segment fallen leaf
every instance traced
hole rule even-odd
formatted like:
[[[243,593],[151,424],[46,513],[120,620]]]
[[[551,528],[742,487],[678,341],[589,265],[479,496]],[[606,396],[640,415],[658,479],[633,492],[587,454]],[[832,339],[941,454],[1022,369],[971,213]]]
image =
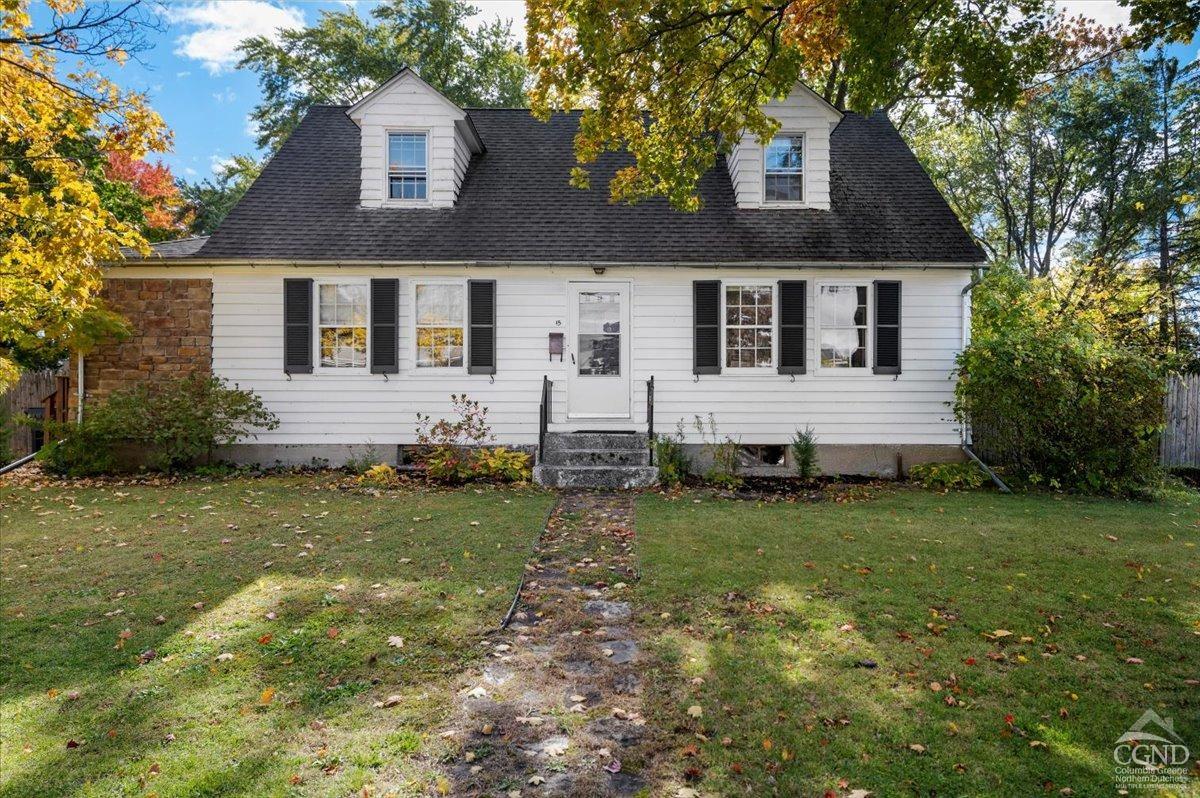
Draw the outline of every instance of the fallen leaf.
[[[687,713],[690,717],[695,718],[700,718],[703,713],[702,707],[699,705],[692,705],[687,709]]]
[[[394,635],[388,637],[387,642],[388,647],[402,648],[404,645],[404,639],[400,636]]]
[[[908,749],[918,754],[922,754],[926,752],[926,747],[920,744],[909,744]]]

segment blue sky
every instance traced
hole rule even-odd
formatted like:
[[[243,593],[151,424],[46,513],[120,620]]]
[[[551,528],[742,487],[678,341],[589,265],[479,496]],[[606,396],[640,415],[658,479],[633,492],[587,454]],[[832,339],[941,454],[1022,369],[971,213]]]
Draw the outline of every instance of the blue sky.
[[[165,29],[151,36],[152,49],[140,55],[140,63],[132,60],[123,67],[106,69],[120,85],[147,92],[154,107],[175,133],[174,151],[162,157],[176,175],[192,181],[211,176],[215,165],[234,154],[255,153],[254,134],[247,117],[260,97],[255,74],[235,69],[237,42],[252,35],[270,35],[280,27],[295,27],[315,21],[321,11],[355,6],[358,13],[366,14],[370,0],[359,3],[348,0],[199,0],[192,2],[169,0],[163,4]],[[474,21],[480,24],[494,18],[511,19],[519,41],[524,40],[524,3],[520,0],[471,0],[481,11]],[[1065,0],[1059,3],[1073,14],[1083,14],[1108,25],[1128,22],[1128,11],[1112,0]],[[1184,64],[1197,57],[1197,40],[1187,47],[1171,48]]]

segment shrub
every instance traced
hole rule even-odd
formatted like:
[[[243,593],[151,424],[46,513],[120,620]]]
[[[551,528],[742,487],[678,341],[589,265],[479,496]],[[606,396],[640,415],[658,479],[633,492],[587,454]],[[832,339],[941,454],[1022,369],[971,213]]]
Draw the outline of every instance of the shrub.
[[[483,445],[492,440],[492,433],[486,417],[488,410],[477,401],[469,399],[466,394],[455,394],[450,396],[455,420],[441,419],[435,421],[428,415],[417,413],[417,457],[429,478],[441,482],[458,483],[475,479],[489,479],[514,482],[527,481],[531,476],[531,462],[528,454],[503,447],[488,448]]]
[[[531,457],[528,453],[508,449],[504,447],[487,448],[483,447],[472,451],[469,463],[472,477],[509,482],[526,482],[532,477]]]
[[[945,463],[926,463],[913,465],[909,469],[909,479],[929,489],[971,489],[980,487],[985,482],[985,475],[974,462],[947,462]]]
[[[690,461],[683,450],[683,425],[681,420],[677,426],[675,434],[656,434],[653,439],[654,462],[659,470],[659,480],[661,484],[669,488],[682,484],[690,470]]]
[[[391,465],[384,463],[379,463],[362,471],[357,480],[360,485],[379,487],[389,487],[395,485],[398,481],[397,471]]]
[[[813,480],[819,473],[817,462],[816,435],[812,428],[807,426],[803,432],[797,430],[790,445],[792,451],[795,469],[797,474],[802,480],[809,481]]]
[[[1122,494],[1136,492],[1157,478],[1157,435],[1163,420],[1164,374],[1147,354],[1120,346],[1088,323],[1060,311],[1059,304],[1044,284],[1038,285],[1010,272],[998,271],[976,289],[973,341],[960,355],[955,410],[960,420],[971,424],[986,459],[1023,482],[1079,491]]]
[[[52,472],[70,476],[89,476],[116,472],[137,465],[156,470],[184,470],[202,462],[211,462],[215,448],[252,433],[253,429],[274,429],[279,423],[254,392],[229,387],[225,380],[196,373],[179,379],[140,384],[111,393],[104,401],[86,407],[82,424],[62,423],[50,425],[49,439],[55,442],[44,448],[39,458]]]
[[[728,436],[719,437],[714,416],[711,412],[706,423],[699,415],[695,416],[695,426],[704,441],[704,448],[710,459],[710,466],[705,475],[705,480],[717,486],[732,489],[740,487],[743,481],[739,474],[741,447],[740,442]]]

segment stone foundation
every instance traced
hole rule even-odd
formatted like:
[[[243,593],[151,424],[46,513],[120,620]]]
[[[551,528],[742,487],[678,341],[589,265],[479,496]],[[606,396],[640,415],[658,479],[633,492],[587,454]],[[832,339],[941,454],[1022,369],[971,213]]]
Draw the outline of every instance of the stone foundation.
[[[119,278],[105,279],[101,296],[109,308],[125,317],[133,333],[125,340],[103,343],[84,357],[84,408],[114,391],[147,380],[176,378],[192,373],[210,373],[212,366],[212,281],[208,279]],[[77,363],[73,358],[70,368],[72,406],[77,400]]]
[[[966,460],[966,456],[958,445],[936,444],[825,444],[817,443],[817,462],[820,473],[827,476],[846,475],[874,476],[884,478],[897,478],[899,465],[902,477],[909,467],[918,463],[941,462],[960,462]],[[756,476],[789,476],[795,473],[791,449],[786,447],[784,465],[744,467],[740,473]],[[711,461],[703,445],[685,444],[684,449],[691,461],[693,472],[702,474],[709,468]]]

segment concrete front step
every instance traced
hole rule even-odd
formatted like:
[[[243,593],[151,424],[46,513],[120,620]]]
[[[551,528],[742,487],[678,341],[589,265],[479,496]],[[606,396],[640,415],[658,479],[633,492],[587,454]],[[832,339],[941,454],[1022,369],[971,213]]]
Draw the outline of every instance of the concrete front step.
[[[547,487],[570,488],[627,489],[647,487],[656,483],[658,476],[658,469],[651,466],[569,466],[542,464],[535,466],[533,474],[534,481]]]
[[[542,463],[546,465],[569,466],[650,466],[650,458],[648,449],[644,447],[637,449],[553,449],[547,448]]]
[[[626,450],[647,449],[648,439],[644,433],[618,433],[596,432],[594,433],[547,433],[545,440],[545,451],[549,451],[608,450]]]

